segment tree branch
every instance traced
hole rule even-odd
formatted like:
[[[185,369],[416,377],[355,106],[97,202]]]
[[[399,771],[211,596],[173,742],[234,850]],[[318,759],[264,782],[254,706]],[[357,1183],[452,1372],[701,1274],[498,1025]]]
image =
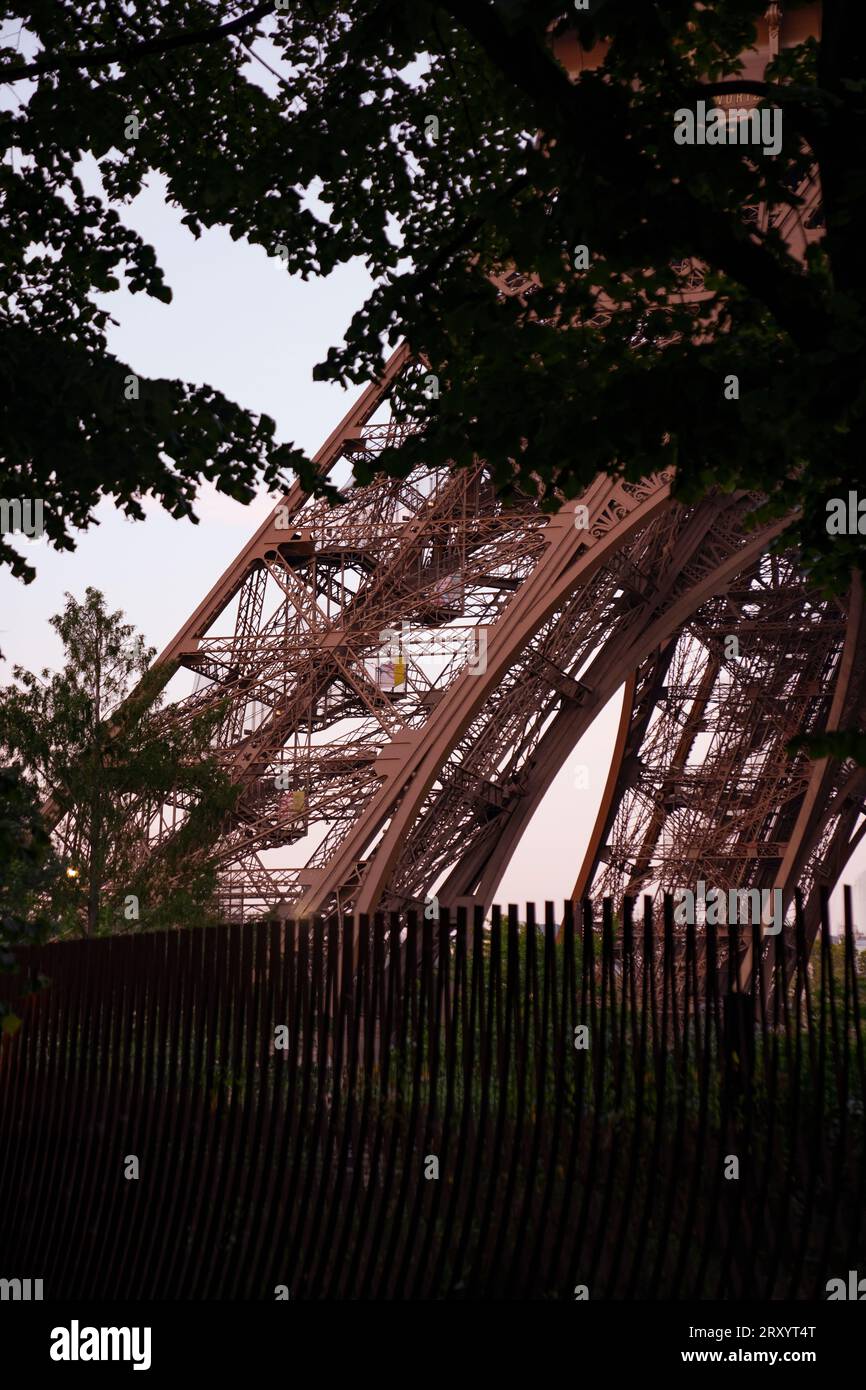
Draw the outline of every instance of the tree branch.
[[[591,127],[585,119],[579,87],[573,84],[557,60],[526,31],[510,32],[492,8],[472,0],[438,0],[442,8],[474,38],[500,72],[533,102],[545,131],[591,164],[597,151]],[[786,271],[779,261],[763,248],[736,235],[735,229],[683,188],[676,190],[684,222],[694,237],[696,253],[750,290],[770,311],[778,323],[799,346],[814,348],[817,335],[828,321],[812,285],[803,276]],[[737,90],[746,90],[746,84],[737,84]]]
[[[455,255],[468,246],[488,220],[489,211],[481,212],[469,219],[451,239],[433,255],[429,262],[410,277],[406,287],[408,293],[417,298],[423,290],[427,289],[440,271],[445,268]],[[530,181],[528,176],[522,174],[492,199],[492,206],[496,206],[520,193],[529,186]]]
[[[130,63],[147,56],[207,42],[240,32],[259,21],[274,10],[273,0],[264,0],[243,15],[224,23],[145,40],[131,45],[118,44],[76,54],[68,52],[44,56],[29,63],[9,63],[0,67],[0,82],[13,82],[30,78],[68,66],[84,69],[88,69],[119,61]]]

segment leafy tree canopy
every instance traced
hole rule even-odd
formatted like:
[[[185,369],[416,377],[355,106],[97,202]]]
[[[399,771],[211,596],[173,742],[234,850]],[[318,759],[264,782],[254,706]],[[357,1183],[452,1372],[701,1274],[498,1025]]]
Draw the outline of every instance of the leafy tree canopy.
[[[361,383],[379,368],[385,348],[405,336],[441,381],[438,400],[428,401],[418,381],[406,383],[401,408],[423,427],[385,466],[400,473],[417,461],[488,459],[501,486],[574,496],[599,469],[637,476],[674,463],[683,498],[713,486],[761,491],[777,511],[803,508],[792,536],[824,582],[841,588],[862,558],[862,537],[827,535],[826,500],[858,485],[864,441],[864,223],[866,219],[866,43],[857,0],[824,0],[822,37],[784,51],[752,93],[782,109],[784,144],[776,157],[750,146],[676,144],[674,112],[710,91],[732,90],[767,0],[591,1],[586,11],[562,0],[309,0],[205,4],[200,0],[37,0],[24,11],[4,3],[0,73],[21,100],[4,114],[2,250],[7,269],[2,302],[2,496],[29,492],[46,498],[46,530],[59,546],[106,492],[137,516],[140,494],[151,491],[176,514],[189,514],[199,478],[243,498],[259,477],[272,484],[291,465],[310,483],[310,466],[293,447],[276,445],[272,421],[255,418],[205,385],[143,380],[138,402],[123,399],[127,367],[106,351],[107,319],[92,297],[119,284],[168,300],[155,252],[124,224],[123,205],[157,169],[192,233],[219,225],[283,258],[289,273],[310,277],[361,256],[374,276],[375,290],[316,372],[320,379]],[[763,230],[744,213],[754,205],[797,206],[798,160],[814,160],[821,178],[826,235],[804,264],[792,258],[773,223]],[[603,61],[572,83],[557,59],[555,40],[570,30]],[[701,316],[675,300],[685,266],[701,267],[711,299]],[[531,299],[498,295],[487,271],[504,265],[538,278]],[[82,154],[97,158],[105,196],[86,193],[78,172]],[[589,268],[574,269],[574,245],[589,247]],[[740,399],[726,399],[723,381],[737,374]]]
[[[0,766],[0,1032],[14,1034],[22,1021],[3,996],[4,977],[15,973],[20,968],[13,947],[38,943],[50,932],[51,924],[41,911],[40,904],[57,875],[59,866],[41,816],[35,787],[23,772],[19,764]]]
[[[109,613],[102,594],[89,587],[81,603],[68,594],[65,609],[50,621],[64,644],[64,668],[35,674],[15,666],[15,683],[0,689],[0,748],[11,765],[6,781],[0,782],[0,850],[6,835],[8,855],[0,873],[0,907],[10,919],[24,923],[44,919],[53,932],[94,933],[160,925],[200,924],[212,917],[215,871],[200,850],[234,800],[229,782],[211,754],[212,736],[223,711],[196,716],[179,727],[165,717],[147,670],[154,653],[119,613]],[[44,833],[33,820],[36,791],[63,796],[55,852],[46,853]],[[162,847],[152,854],[139,826],[166,801],[177,807],[177,821]]]

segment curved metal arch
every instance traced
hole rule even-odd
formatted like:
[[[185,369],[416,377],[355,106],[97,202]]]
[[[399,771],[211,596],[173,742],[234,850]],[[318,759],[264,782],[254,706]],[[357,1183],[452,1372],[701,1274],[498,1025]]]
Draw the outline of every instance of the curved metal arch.
[[[608,673],[612,661],[618,674],[623,634],[614,634],[614,640],[605,644],[582,679],[592,693],[590,705],[563,708],[544,735],[532,759],[531,776],[522,796],[496,822],[496,831],[481,848],[473,844],[457,863],[438,893],[446,901],[469,895],[488,904],[528,825],[557,774],[610,695]],[[780,523],[755,534],[750,541],[726,563],[686,591],[686,612],[680,603],[674,611],[670,630],[641,656],[626,680],[624,701],[609,774],[594,828],[574,892],[575,901],[586,892],[606,831],[618,805],[617,791],[629,753],[635,754],[654,708],[659,678],[674,651],[671,642],[681,624],[700,608],[708,596],[724,589],[731,579],[748,567],[782,527]],[[677,562],[652,597],[657,609],[661,592],[671,593],[676,581],[705,542],[715,519],[731,505],[731,499],[714,499],[700,507],[680,535],[677,546]],[[638,683],[638,672],[649,663],[647,679]],[[634,709],[638,688],[640,692],[639,709]],[[633,636],[627,634],[625,639],[633,645]]]
[[[336,855],[297,905],[298,914],[316,913],[350,880],[378,833],[382,836],[363,872],[354,910],[367,913],[377,904],[385,888],[404,837],[451,748],[463,734],[508,665],[571,591],[594,574],[622,544],[624,539],[670,504],[670,481],[665,478],[630,493],[628,485],[598,477],[581,500],[588,508],[591,520],[588,532],[575,526],[575,502],[553,515],[545,534],[548,544],[542,559],[512,597],[488,637],[486,670],[481,675],[462,674],[453,681],[421,731],[393,739],[380,758],[382,785],[342,843]]]
[[[560,712],[543,737],[535,758],[531,783],[503,824],[503,817],[497,822],[498,832],[480,876],[475,896],[488,903],[534,812],[538,808],[553,779],[599,711],[621,686],[682,624],[711,595],[748,567],[787,523],[779,521],[757,533],[718,570],[708,575],[702,584],[689,588],[639,634],[629,631],[615,635],[614,641],[599,653],[582,679],[592,693],[586,703]],[[412,782],[413,798],[400,806],[398,825],[389,833],[392,864],[410,830],[410,806],[416,811],[467,724],[468,714],[461,728],[449,721],[450,747],[444,748],[448,733],[441,734],[437,745],[442,751],[439,765],[431,771],[431,749],[425,773],[428,783]],[[370,860],[358,900],[358,911],[369,910],[363,904],[376,901],[387,893],[388,882],[379,859],[380,845]],[[440,890],[443,897],[459,886],[458,896],[468,896],[473,889],[457,880],[458,867],[450,877],[449,888]],[[513,663],[520,651],[519,638],[514,634],[505,658]],[[550,600],[554,609],[565,595],[559,592]],[[574,576],[571,581],[575,586],[581,576]],[[467,862],[467,871],[478,867]]]

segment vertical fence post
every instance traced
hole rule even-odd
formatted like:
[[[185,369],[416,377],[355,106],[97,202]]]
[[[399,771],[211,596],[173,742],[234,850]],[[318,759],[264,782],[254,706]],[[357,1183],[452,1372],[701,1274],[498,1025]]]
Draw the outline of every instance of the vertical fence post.
[[[289,1285],[293,1298],[573,1298],[585,1284],[592,1298],[808,1297],[863,1260],[865,1065],[850,891],[845,893],[845,950],[830,933],[828,894],[820,894],[820,936],[808,955],[802,898],[796,896],[796,953],[751,925],[752,970],[745,990],[738,922],[728,923],[727,956],[717,927],[679,929],[671,903],[645,899],[642,932],[630,898],[615,922],[613,904],[567,904],[559,934],[553,904],[545,904],[543,936],[529,904],[524,927],[516,911],[475,909],[420,922],[416,913],[251,926],[46,947],[25,957],[53,980],[39,1005],[22,1005],[22,1031],[4,1043],[0,1107],[7,1117],[4,1257],[87,1297],[115,1282],[131,1297],[270,1297],[275,1285]],[[153,1195],[145,1208],[117,1177],[126,1150],[141,1154]],[[54,1217],[72,1183],[58,1170],[73,1151],[82,1204]],[[289,1041],[274,1047],[274,1030],[285,1023]],[[731,1154],[739,1158],[738,1182],[725,1168]]]

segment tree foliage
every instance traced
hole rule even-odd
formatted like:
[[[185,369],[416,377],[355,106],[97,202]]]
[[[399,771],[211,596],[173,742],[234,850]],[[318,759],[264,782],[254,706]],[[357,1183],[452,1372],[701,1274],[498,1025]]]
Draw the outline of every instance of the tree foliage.
[[[864,290],[861,266],[866,192],[865,43],[855,0],[825,2],[822,37],[783,51],[757,92],[783,110],[783,152],[770,158],[754,147],[675,144],[673,113],[705,91],[743,89],[735,78],[766,8],[765,0],[592,1],[587,11],[554,0],[347,0],[278,5],[42,0],[27,9],[23,53],[13,6],[4,5],[0,71],[22,102],[4,114],[2,249],[7,271],[2,307],[4,496],[35,488],[47,501],[47,531],[62,546],[106,491],[135,516],[144,491],[158,496],[176,514],[189,514],[197,481],[205,476],[238,497],[293,466],[311,483],[311,466],[295,448],[275,444],[272,421],[254,418],[205,385],[142,381],[139,402],[125,401],[121,383],[129,369],[105,349],[107,318],[92,296],[119,283],[166,301],[170,296],[153,250],[123,223],[123,206],[157,170],[194,236],[214,225],[282,256],[289,272],[307,277],[361,256],[376,288],[316,373],[321,379],[361,383],[379,368],[385,346],[405,337],[442,380],[432,406],[418,384],[406,386],[402,409],[424,428],[384,465],[401,474],[415,461],[488,459],[500,484],[574,496],[599,469],[636,475],[675,463],[679,493],[688,499],[711,487],[758,489],[777,513],[803,508],[790,536],[824,583],[843,589],[864,541],[826,535],[826,499],[858,484],[863,454]],[[759,232],[745,208],[796,205],[796,167],[814,158],[822,182],[826,236],[805,265],[793,260],[773,225]],[[705,268],[713,330],[676,300],[683,264]],[[572,83],[557,59],[554,41],[569,31],[605,60]],[[513,265],[541,282],[530,301],[498,296],[486,272]],[[79,169],[85,153],[98,161],[102,191],[86,192]],[[732,372],[740,379],[740,400],[725,399],[722,382]],[[590,268],[573,271],[574,245],[589,247]],[[599,293],[612,308],[606,323],[592,323]],[[125,135],[131,115],[141,122],[136,139]]]
[[[37,907],[55,932],[94,933],[127,929],[133,924],[156,926],[211,920],[216,877],[205,856],[197,855],[202,827],[225,813],[233,801],[228,780],[211,755],[211,739],[220,710],[177,726],[165,720],[147,678],[152,652],[119,612],[110,614],[100,593],[89,587],[81,604],[68,594],[65,609],[50,621],[64,644],[64,669],[36,674],[14,667],[15,684],[0,690],[0,746],[27,771],[29,785],[62,798],[57,853],[34,874],[19,854],[7,890],[11,909],[26,922]],[[167,797],[198,816],[181,814],[175,835],[152,856],[132,809],[158,805]]]
[[[17,763],[0,767],[0,991],[3,976],[13,974],[18,968],[14,947],[38,943],[50,932],[50,923],[41,910],[41,902],[58,870],[58,866],[49,837],[40,814],[36,790]],[[13,1034],[20,1024],[20,1018],[0,995],[0,1031]]]

